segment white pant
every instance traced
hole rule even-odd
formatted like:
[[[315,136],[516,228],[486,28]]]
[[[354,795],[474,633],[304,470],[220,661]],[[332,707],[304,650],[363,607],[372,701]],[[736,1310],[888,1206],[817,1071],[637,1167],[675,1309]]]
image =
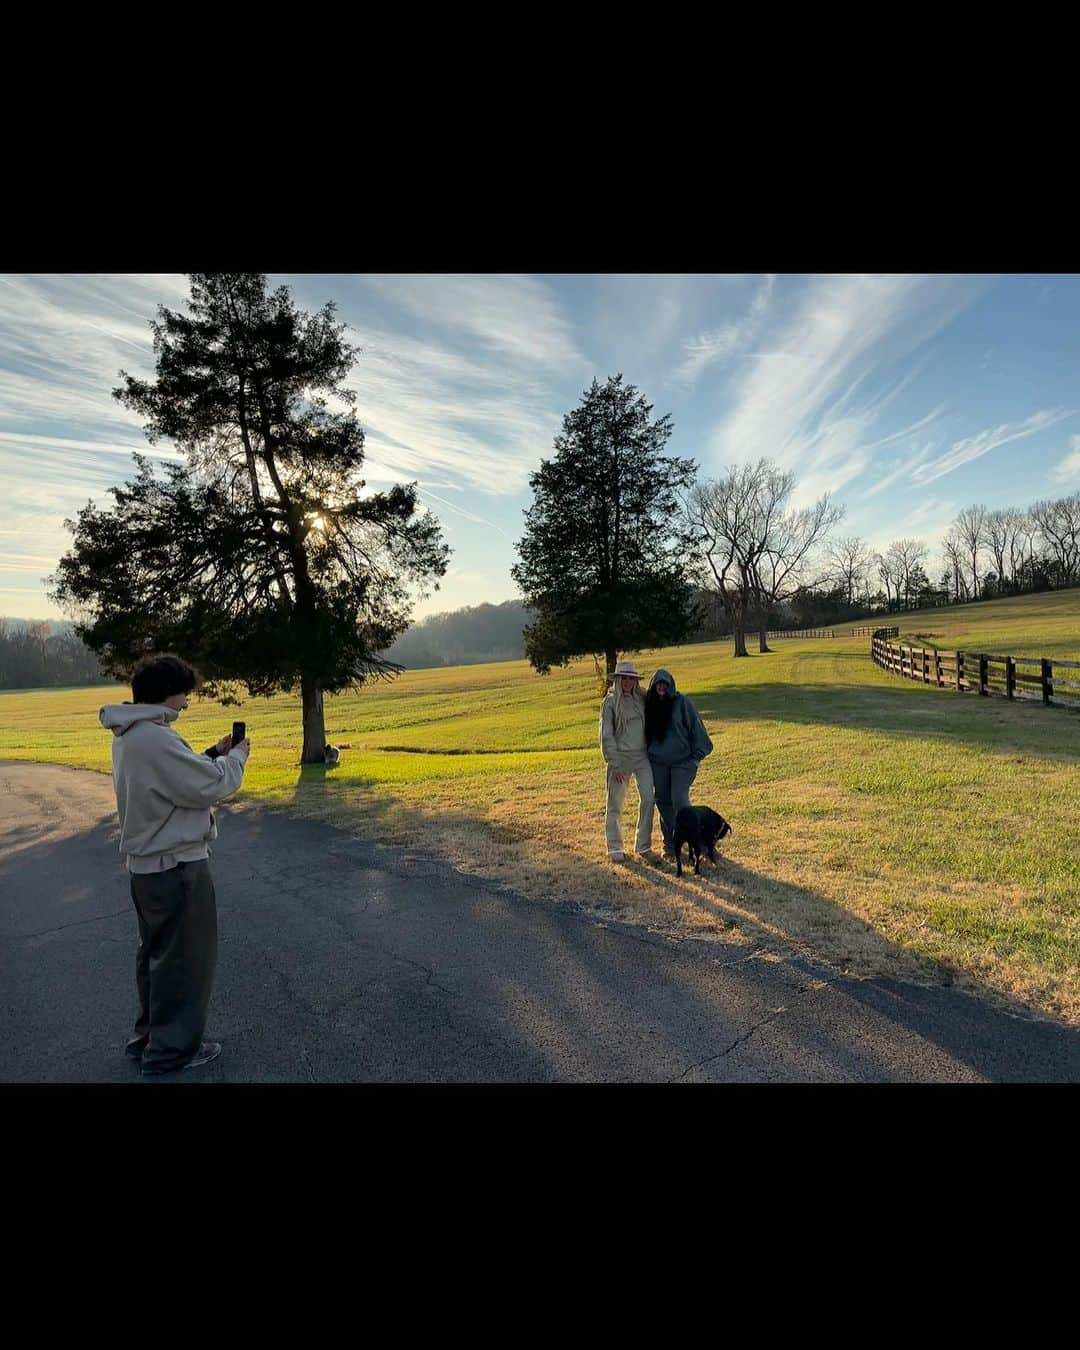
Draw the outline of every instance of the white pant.
[[[605,820],[607,846],[609,854],[623,851],[620,817],[625,800],[631,774],[636,780],[640,800],[638,815],[635,852],[645,852],[651,848],[651,843],[654,807],[654,790],[652,770],[650,762],[646,760],[635,769],[626,771],[627,776],[621,784],[615,780],[615,770],[608,764],[606,773],[607,807]]]

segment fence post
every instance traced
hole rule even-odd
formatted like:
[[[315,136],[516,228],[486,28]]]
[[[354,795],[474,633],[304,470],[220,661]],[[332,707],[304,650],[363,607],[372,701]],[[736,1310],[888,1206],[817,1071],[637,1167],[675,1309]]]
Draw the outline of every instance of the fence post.
[[[941,687],[943,682],[940,651],[935,650],[934,656],[935,662],[935,675],[937,687]]]
[[[1053,692],[1052,667],[1050,660],[1043,658],[1041,664],[1042,699],[1045,705],[1050,705]]]
[[[1013,700],[1015,691],[1015,660],[1010,656],[1006,656],[1006,697]]]
[[[956,660],[956,688],[957,692],[962,692],[963,674],[963,663],[964,652],[957,650],[955,654]]]
[[[979,694],[983,696],[988,696],[989,691],[987,686],[988,676],[988,657],[984,654],[980,654],[979,659]]]

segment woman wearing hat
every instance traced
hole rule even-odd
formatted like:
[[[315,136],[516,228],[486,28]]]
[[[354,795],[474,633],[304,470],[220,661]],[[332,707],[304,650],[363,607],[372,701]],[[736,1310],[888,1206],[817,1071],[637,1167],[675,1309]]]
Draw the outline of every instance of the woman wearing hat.
[[[641,677],[632,662],[622,661],[616,665],[612,687],[603,702],[600,718],[600,743],[606,766],[607,803],[606,820],[606,837],[609,856],[613,862],[625,862],[620,818],[630,776],[636,779],[640,802],[635,847],[638,856],[645,861],[660,861],[651,848],[654,801],[653,777],[645,741],[645,701],[640,686]]]

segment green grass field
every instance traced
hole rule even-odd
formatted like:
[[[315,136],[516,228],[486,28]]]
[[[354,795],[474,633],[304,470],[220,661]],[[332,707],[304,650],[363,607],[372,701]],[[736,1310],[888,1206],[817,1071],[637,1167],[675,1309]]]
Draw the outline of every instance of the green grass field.
[[[869,637],[778,641],[774,652],[733,660],[730,641],[638,655],[639,668],[668,667],[699,708],[716,746],[695,783],[694,800],[720,809],[735,825],[718,869],[677,879],[672,869],[607,863],[603,837],[603,769],[597,745],[597,683],[591,660],[541,679],[523,662],[410,672],[397,681],[326,701],[329,740],[348,744],[337,769],[299,768],[299,696],[246,701],[241,711],[195,700],[176,727],[198,749],[220,737],[236,715],[246,718],[254,749],[239,803],[280,808],[329,820],[367,837],[439,853],[469,872],[500,880],[534,900],[573,899],[597,912],[682,937],[696,936],[755,959],[799,949],[850,973],[952,981],[1075,1023],[1080,1012],[1080,714],[925,687],[879,671],[869,659]],[[902,636],[925,635],[938,645],[1080,661],[1080,590],[900,616]],[[118,688],[0,693],[0,757],[49,761],[108,772],[111,737],[96,722],[99,705],[131,696]],[[636,800],[630,790],[624,822],[628,845]]]

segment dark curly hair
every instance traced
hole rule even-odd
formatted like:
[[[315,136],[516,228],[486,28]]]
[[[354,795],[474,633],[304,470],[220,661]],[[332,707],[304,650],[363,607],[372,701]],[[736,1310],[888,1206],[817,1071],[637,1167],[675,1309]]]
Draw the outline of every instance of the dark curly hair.
[[[132,675],[132,691],[134,703],[162,703],[172,695],[191,692],[200,682],[200,677],[192,666],[174,654],[147,655],[139,661]]]

